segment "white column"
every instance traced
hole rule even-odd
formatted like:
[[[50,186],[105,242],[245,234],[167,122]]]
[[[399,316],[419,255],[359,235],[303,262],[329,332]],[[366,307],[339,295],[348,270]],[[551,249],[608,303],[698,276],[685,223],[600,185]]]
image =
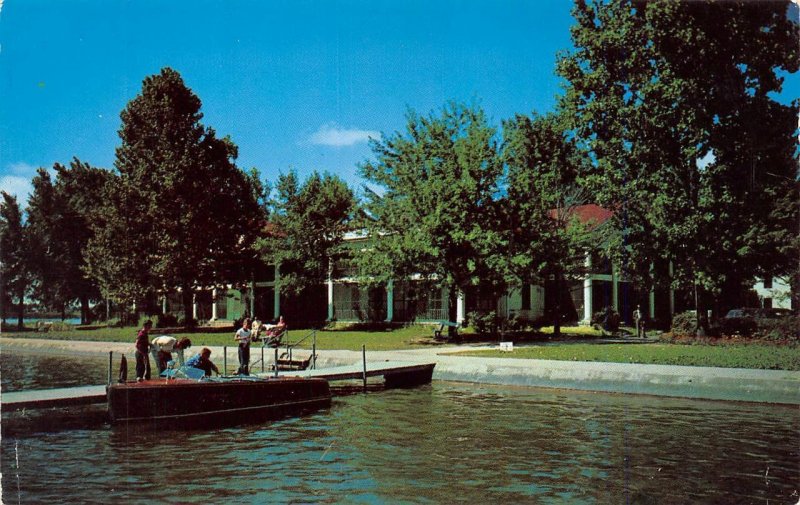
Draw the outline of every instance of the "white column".
[[[655,277],[654,270],[655,268],[653,263],[651,263],[650,268],[651,284],[651,288],[649,294],[649,318],[654,320],[655,316]]]
[[[332,321],[334,317],[334,288],[332,276],[333,270],[333,261],[329,258],[329,264],[327,280],[327,291],[328,315],[327,320]]]
[[[391,322],[393,319],[393,280],[390,280],[387,285],[386,292],[387,311],[386,314],[386,322]]]
[[[274,313],[273,315],[275,319],[278,319],[280,315],[280,300],[279,279],[280,277],[278,264],[277,266],[276,264],[275,268],[274,299]]]
[[[167,296],[165,293],[162,298],[162,313],[166,314],[167,312]]]
[[[460,324],[464,322],[465,316],[465,300],[464,293],[459,290],[457,297],[457,312],[456,317],[457,321],[456,322]]]
[[[591,266],[592,268],[591,256],[587,254],[585,262],[587,273],[586,277],[584,280],[584,318],[583,323],[590,326],[593,312],[592,301],[592,289]]]
[[[216,321],[218,317],[217,312],[217,292],[218,294],[217,288],[213,288],[212,293],[212,321]]]
[[[612,266],[612,305],[615,311],[619,313],[618,290],[618,281],[619,283],[617,268],[613,263]]]
[[[253,318],[255,317],[255,281],[251,280],[249,288],[250,290],[250,308],[249,306],[250,317]]]
[[[192,303],[192,315],[193,319],[196,321],[198,317],[198,310],[197,297],[196,293],[193,294]]]

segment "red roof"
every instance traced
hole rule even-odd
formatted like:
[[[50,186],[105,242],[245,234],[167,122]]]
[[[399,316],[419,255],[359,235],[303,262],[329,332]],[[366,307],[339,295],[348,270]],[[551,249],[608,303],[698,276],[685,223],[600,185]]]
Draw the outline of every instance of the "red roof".
[[[570,212],[571,215],[577,217],[582,224],[592,226],[598,226],[609,220],[615,213],[595,204],[588,204],[574,207]],[[555,209],[550,211],[551,216],[555,216]]]

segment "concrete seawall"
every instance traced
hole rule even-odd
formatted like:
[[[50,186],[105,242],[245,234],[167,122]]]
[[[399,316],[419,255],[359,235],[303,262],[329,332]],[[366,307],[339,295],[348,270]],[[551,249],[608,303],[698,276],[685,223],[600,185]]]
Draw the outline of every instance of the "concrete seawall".
[[[451,354],[460,350],[475,350],[481,347],[470,346],[392,351],[367,351],[367,361],[396,361],[437,362],[433,378],[439,380],[505,385],[552,388],[721,400],[791,404],[800,405],[800,372],[744,369],[589,362],[578,362],[457,356]],[[3,338],[0,342],[3,348],[43,352],[124,353],[131,359],[133,348],[131,344]],[[332,350],[318,351],[318,368],[361,363],[361,352]],[[209,346],[212,350],[212,357],[218,366],[222,365],[222,348]],[[237,362],[236,347],[228,347],[228,370]],[[260,348],[253,348],[251,361],[260,359]],[[270,364],[273,356],[270,349],[265,351],[265,362]],[[297,350],[299,356],[307,355],[309,351]],[[261,368],[259,363],[252,371],[257,372]]]

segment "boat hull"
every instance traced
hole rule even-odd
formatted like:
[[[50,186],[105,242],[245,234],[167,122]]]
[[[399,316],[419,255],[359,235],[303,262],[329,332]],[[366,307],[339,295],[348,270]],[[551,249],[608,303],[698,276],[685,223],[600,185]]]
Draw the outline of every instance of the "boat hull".
[[[112,423],[140,423],[165,424],[179,427],[251,422],[328,407],[332,401],[328,382],[323,379],[306,379],[294,377],[282,377],[266,379],[234,379],[199,381],[179,379],[167,381],[157,380],[111,385],[108,389],[108,408],[109,418]]]

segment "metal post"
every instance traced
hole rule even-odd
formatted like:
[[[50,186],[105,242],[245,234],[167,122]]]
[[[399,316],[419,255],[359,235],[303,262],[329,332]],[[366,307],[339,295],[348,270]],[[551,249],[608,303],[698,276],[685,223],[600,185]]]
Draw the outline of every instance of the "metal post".
[[[262,369],[262,373],[266,372],[265,371],[264,352],[264,347],[262,344],[261,351],[261,357]]]
[[[364,392],[368,391],[367,390],[367,372],[366,357],[365,346],[366,345],[362,344],[362,350],[363,372],[363,384]]]
[[[279,350],[277,345],[276,344],[274,355],[274,376],[278,378],[278,356]]]
[[[112,378],[113,358],[113,351],[109,351],[108,375],[108,384],[111,385],[112,383]]]
[[[227,346],[223,346],[223,374],[221,375],[226,375],[227,373]]]
[[[311,369],[316,369],[316,331],[315,329],[313,333],[312,346],[312,358]]]

